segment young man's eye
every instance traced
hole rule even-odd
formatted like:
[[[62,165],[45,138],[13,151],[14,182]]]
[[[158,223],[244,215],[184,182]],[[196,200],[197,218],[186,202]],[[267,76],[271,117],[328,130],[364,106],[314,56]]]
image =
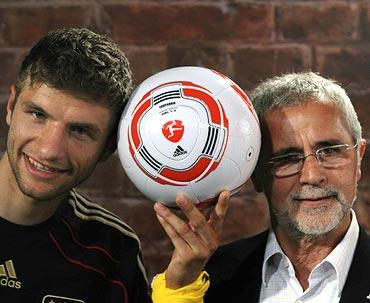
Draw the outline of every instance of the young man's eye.
[[[72,131],[75,134],[81,136],[88,136],[89,134],[88,130],[87,130],[83,128],[75,127],[77,128],[73,128]]]
[[[46,117],[47,116],[43,113],[38,111],[34,111],[30,113],[32,114],[32,116],[37,120],[44,120]]]
[[[75,127],[71,129],[71,134],[79,139],[93,139],[93,136],[89,129],[88,129],[81,127]]]

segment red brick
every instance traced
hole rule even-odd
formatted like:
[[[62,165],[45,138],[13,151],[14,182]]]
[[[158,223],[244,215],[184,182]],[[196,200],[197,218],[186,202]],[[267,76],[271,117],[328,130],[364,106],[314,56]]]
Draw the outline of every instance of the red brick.
[[[121,43],[132,44],[164,44],[169,41],[191,41],[195,40],[212,41],[228,40],[229,41],[239,40],[244,42],[249,41],[266,41],[270,40],[273,32],[273,10],[271,5],[245,4],[236,5],[229,9],[223,9],[221,5],[209,5],[205,4],[197,5],[191,5],[187,4],[183,5],[137,4],[128,4],[118,5],[105,5],[106,14],[111,20],[110,24],[113,37]]]
[[[221,241],[223,244],[231,242],[239,239],[257,234],[268,228],[269,224],[269,212],[267,202],[263,194],[254,195],[254,200],[247,196],[240,196],[238,195],[232,198],[224,223]]]
[[[338,2],[334,3],[326,2],[308,2],[310,3],[284,4],[278,5],[276,14],[277,32],[278,41],[316,41],[326,43],[344,41],[355,41],[359,39],[359,25],[360,11],[358,3],[348,3]]]
[[[22,56],[17,53],[17,51],[11,50],[1,50],[0,48],[0,69],[2,73],[2,75],[0,78],[0,93],[8,93],[9,91],[9,87],[14,83],[16,75],[16,73],[19,67]]]
[[[98,164],[95,170],[89,179],[88,179],[78,187],[81,189],[89,195],[93,196],[114,197],[123,197],[130,198],[132,197],[145,199],[144,195],[139,192],[138,190],[128,178],[123,169],[120,163],[117,153],[115,153],[106,161]]]
[[[85,20],[86,14],[86,8],[79,5],[75,5],[73,6],[50,6],[14,7],[0,8],[0,18],[2,26],[1,25],[0,36],[1,36],[0,43],[9,46],[31,46],[50,30],[53,30],[62,27],[80,26],[87,25]]]
[[[366,187],[368,188],[360,189],[360,190],[358,194],[358,198],[354,205],[354,209],[356,213],[358,221],[370,234],[370,187]]]
[[[165,49],[142,49],[140,48],[135,50],[129,49],[125,52],[130,62],[130,65],[134,76],[134,80],[136,84],[140,84],[144,80],[155,73],[165,69],[167,65],[166,53]]]
[[[179,66],[187,66],[189,65],[202,66],[213,69],[228,74],[228,68],[229,70],[228,61],[228,54],[224,50],[219,44],[211,43],[193,42],[195,43],[180,43],[175,44],[173,43],[169,44],[167,48],[168,66],[172,67]]]
[[[361,124],[363,132],[363,137],[367,139],[369,145],[370,143],[370,92],[362,94],[360,94],[350,93],[349,96],[353,104],[358,115],[359,120]],[[370,158],[370,150],[366,151],[368,152]],[[366,180],[370,180],[370,176],[369,174],[369,179]]]
[[[362,36],[364,40],[370,41],[370,6],[369,2],[365,3],[366,2],[362,3],[361,12],[361,26]]]
[[[370,118],[369,120],[370,114],[370,107],[369,103],[370,97],[370,92],[361,94],[351,93],[349,95],[357,113],[360,122],[362,127],[362,137],[366,139],[367,145],[364,157],[362,161],[362,176],[359,182],[359,191],[370,191],[369,181],[370,179]],[[368,200],[369,206],[370,204],[370,200]]]
[[[194,39],[213,40],[218,40],[223,38],[227,32],[229,25],[228,19],[219,7],[206,5],[171,5],[149,4],[144,5],[137,3],[138,4],[106,5],[105,8],[106,13],[111,19],[111,30],[113,38],[120,43],[133,44],[163,44],[169,41],[190,41]]]
[[[256,86],[260,81],[280,73],[296,71],[296,72],[308,69],[311,65],[311,53],[309,47],[303,46],[271,46],[264,47],[253,46],[241,49],[234,52],[232,56],[234,67],[234,76],[233,80],[246,90]]]
[[[251,41],[269,41],[273,38],[274,30],[274,12],[272,4],[264,4],[247,3],[236,5],[234,9],[235,13],[231,13],[232,19],[232,23],[227,40],[240,40],[245,43]]]
[[[370,187],[369,183],[370,175],[370,138],[367,137],[367,142],[365,154],[362,160],[361,167],[362,176],[358,184],[359,190],[361,191],[365,191],[370,192]],[[370,205],[370,200],[368,201],[369,205]]]
[[[369,46],[365,44],[366,45],[345,46],[343,47],[339,46],[323,47],[321,46],[316,48],[316,66],[318,71],[324,75],[334,78],[347,88],[348,92],[363,90],[370,88],[370,76],[369,72],[370,60],[370,50]]]

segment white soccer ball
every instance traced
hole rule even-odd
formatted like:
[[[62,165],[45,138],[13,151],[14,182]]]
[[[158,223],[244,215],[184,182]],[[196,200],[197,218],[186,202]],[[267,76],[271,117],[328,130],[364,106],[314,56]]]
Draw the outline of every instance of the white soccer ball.
[[[245,183],[254,170],[260,150],[261,138],[258,118],[248,97],[235,83],[221,73],[205,68],[188,66],[168,69],[153,75],[140,84],[133,93],[122,115],[118,133],[118,154],[123,167],[129,178],[143,194],[153,201],[160,201],[171,207],[176,206],[175,198],[178,193],[184,193],[200,206],[214,202],[221,191],[227,189],[233,194]]]

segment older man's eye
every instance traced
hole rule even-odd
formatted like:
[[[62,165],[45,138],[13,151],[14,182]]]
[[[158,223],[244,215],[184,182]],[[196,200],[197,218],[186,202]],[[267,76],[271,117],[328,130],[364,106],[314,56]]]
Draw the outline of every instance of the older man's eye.
[[[347,149],[349,147],[346,145],[340,145],[336,146],[332,146],[320,149],[319,152],[319,154],[324,155],[334,155],[342,152],[342,151]]]
[[[297,162],[301,161],[301,155],[297,154],[290,154],[292,155],[287,155],[280,157],[276,159],[272,159],[271,162],[275,168],[283,167],[284,166],[297,163]]]

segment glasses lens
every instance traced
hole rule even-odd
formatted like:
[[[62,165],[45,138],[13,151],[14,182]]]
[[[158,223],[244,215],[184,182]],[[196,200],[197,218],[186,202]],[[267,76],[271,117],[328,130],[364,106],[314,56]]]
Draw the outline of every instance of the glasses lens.
[[[339,145],[328,147],[323,148],[318,150],[317,153],[318,157],[323,165],[325,167],[329,168],[333,168],[341,166],[347,164],[350,160],[350,154],[351,148],[346,144],[344,145]]]
[[[271,161],[276,176],[279,177],[288,176],[297,173],[302,167],[302,155],[298,154],[291,154],[293,155],[288,155],[281,158],[275,159]]]
[[[347,144],[335,145],[322,148],[318,149],[315,154],[311,154],[305,155],[297,153],[298,154],[290,154],[282,156],[271,158],[269,162],[265,163],[272,166],[272,169],[276,177],[286,177],[297,173],[301,171],[303,164],[304,160],[309,156],[315,156],[322,166],[326,168],[336,168],[348,164],[351,160],[351,150],[357,147],[357,142],[354,146],[350,146]]]

